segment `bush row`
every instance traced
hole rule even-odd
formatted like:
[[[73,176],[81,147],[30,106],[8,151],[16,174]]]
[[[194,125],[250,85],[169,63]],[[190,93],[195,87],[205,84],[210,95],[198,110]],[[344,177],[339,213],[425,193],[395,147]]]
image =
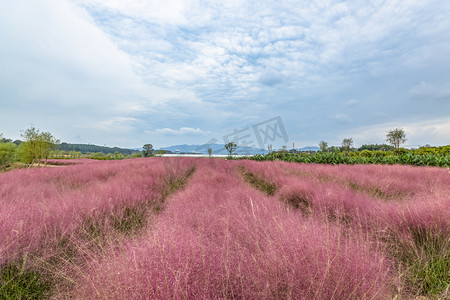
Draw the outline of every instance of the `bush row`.
[[[396,164],[422,166],[429,166],[450,167],[450,154],[442,154],[424,153],[412,151],[397,152],[387,151],[374,151],[364,150],[360,152],[333,152],[329,153],[325,152],[307,153],[272,153],[265,155],[255,155],[247,159],[257,160],[255,161],[278,160],[291,162],[308,163],[331,164]]]

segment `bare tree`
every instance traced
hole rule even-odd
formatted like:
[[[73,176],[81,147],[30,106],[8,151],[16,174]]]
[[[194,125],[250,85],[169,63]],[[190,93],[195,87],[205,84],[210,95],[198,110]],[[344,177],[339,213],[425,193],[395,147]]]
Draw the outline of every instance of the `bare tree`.
[[[386,141],[387,141],[392,145],[393,145],[396,150],[398,150],[401,144],[405,143],[407,139],[406,138],[406,134],[404,129],[400,128],[396,128],[389,131],[388,132],[386,136]]]

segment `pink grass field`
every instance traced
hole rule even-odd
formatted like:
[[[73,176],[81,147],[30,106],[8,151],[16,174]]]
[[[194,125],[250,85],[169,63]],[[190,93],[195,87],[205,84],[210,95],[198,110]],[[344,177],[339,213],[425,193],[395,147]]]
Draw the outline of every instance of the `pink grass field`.
[[[417,279],[417,266],[428,266],[430,260],[450,257],[450,170],[443,168],[373,165],[324,165],[199,158],[164,158],[156,157],[112,161],[70,160],[77,164],[50,168],[19,169],[0,174],[0,268],[10,265],[20,265],[25,270],[36,270],[52,280],[51,298],[100,299],[387,299],[392,298],[409,299],[417,296],[444,297],[448,291],[448,273],[444,275],[441,288],[432,294],[425,292],[429,282]],[[273,188],[269,193],[266,186]]]

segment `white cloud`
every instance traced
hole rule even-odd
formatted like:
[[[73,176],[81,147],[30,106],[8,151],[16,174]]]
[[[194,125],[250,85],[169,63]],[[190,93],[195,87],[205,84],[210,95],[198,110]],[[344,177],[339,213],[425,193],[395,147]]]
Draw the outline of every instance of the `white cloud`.
[[[332,115],[329,117],[339,123],[347,123],[352,119],[347,115],[342,113],[339,113]]]
[[[405,145],[409,147],[415,147],[422,146],[426,144],[437,145],[445,145],[449,144],[450,130],[450,118],[414,120],[405,120],[402,122],[390,122],[365,126],[360,126],[346,131],[340,135],[341,137],[352,136],[355,144],[362,145],[360,144],[386,143],[386,132],[395,128],[403,128],[406,133],[407,141]]]
[[[99,6],[105,9],[121,11],[123,14],[144,19],[148,21],[162,24],[179,25],[186,24],[188,21],[185,16],[186,11],[192,3],[192,1],[182,0],[154,0],[150,1],[130,0],[125,1],[117,0],[78,0],[85,5],[94,5]]]
[[[168,143],[179,143],[185,134],[202,134],[198,124],[207,124],[211,132],[231,131],[235,123],[268,118],[282,114],[294,133],[306,129],[304,139],[311,140],[334,137],[347,129],[383,123],[389,117],[394,121],[415,118],[430,120],[441,118],[450,105],[449,101],[440,101],[438,105],[430,105],[424,100],[448,98],[450,40],[445,38],[450,30],[449,8],[450,2],[434,0],[428,2],[413,0],[346,2],[335,0],[312,1],[301,4],[293,0],[268,1],[246,0],[219,1],[181,0],[63,0],[21,1],[5,0],[0,3],[0,39],[5,47],[0,47],[0,120],[3,131],[9,135],[27,122],[41,123],[62,131],[60,123],[66,121],[67,136],[87,136],[76,124],[84,124],[90,128],[89,143],[97,138],[110,144],[114,134],[125,136],[138,145],[148,138],[140,136],[145,132],[165,135]],[[106,128],[118,128],[113,134],[104,135]],[[438,131],[428,131],[446,141]]]
[[[115,133],[119,132],[122,133],[126,133],[132,131],[137,122],[138,124],[140,121],[139,119],[127,117],[117,117],[110,119],[91,123],[91,124],[82,125],[79,127],[84,127],[88,128],[92,127],[109,133]]]
[[[180,129],[176,130],[177,129],[165,128],[157,129],[153,131],[147,131],[147,133],[154,133],[166,135],[205,135],[211,132],[205,131],[204,131],[199,128],[181,127]]]
[[[344,102],[345,107],[346,106],[349,107],[353,107],[357,105],[358,104],[358,100],[354,99],[351,99]]]
[[[439,85],[437,84],[431,84],[424,81],[421,81],[419,85],[413,86],[410,90],[411,94],[416,96],[432,98],[450,97],[450,83],[443,84]]]

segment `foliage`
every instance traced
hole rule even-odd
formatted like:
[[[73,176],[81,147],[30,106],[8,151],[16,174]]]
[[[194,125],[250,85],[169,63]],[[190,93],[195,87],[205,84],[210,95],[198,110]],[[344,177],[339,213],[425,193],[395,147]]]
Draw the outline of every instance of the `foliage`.
[[[19,149],[19,154],[21,161],[28,164],[35,163],[39,163],[43,159],[48,158],[51,150],[56,148],[56,144],[60,141],[56,139],[48,132],[42,132],[38,129],[33,126],[20,133],[25,142],[20,144]]]
[[[350,151],[351,146],[352,148],[353,143],[353,139],[351,138],[344,138],[342,142],[342,151]]]
[[[78,152],[82,154],[85,154],[89,152],[94,153],[102,152],[105,154],[117,152],[122,154],[125,155],[131,155],[139,151],[131,149],[128,149],[116,147],[112,147],[102,146],[87,144],[73,144],[64,142],[58,145],[58,150],[61,150],[65,152],[72,152],[70,151]]]
[[[10,142],[6,143],[0,142],[0,169],[3,169],[7,167],[14,161],[16,156],[17,146],[13,143]]]
[[[230,142],[228,143],[224,146],[227,151],[228,151],[230,156],[232,155],[235,150],[236,150],[237,146],[234,142]]]
[[[328,152],[339,152],[341,151],[341,147],[333,146],[329,146],[328,148]]]
[[[157,150],[155,153],[155,155],[160,156],[166,154],[166,150]]]
[[[142,154],[140,152],[136,152],[134,153],[129,157],[132,158],[137,158],[142,157]]]
[[[87,158],[99,160],[119,160],[131,158],[137,158],[142,157],[142,154],[139,150],[131,154],[123,154],[122,152],[116,151],[113,153],[109,153],[105,154],[104,152],[89,152],[83,153],[79,151],[65,151],[57,149],[50,151],[49,158],[56,159],[72,159]]]
[[[439,155],[443,156],[446,155],[450,155],[450,145],[446,145],[448,146],[430,147],[421,147],[418,149],[414,150],[414,153],[417,154],[426,154]]]
[[[368,150],[371,151],[391,151],[396,149],[393,146],[385,144],[365,144],[358,148],[358,151]]]
[[[328,143],[324,141],[321,141],[319,144],[320,150],[323,152],[327,152],[328,148]]]
[[[32,164],[34,159],[32,151],[30,148],[30,144],[25,142],[19,145],[17,150],[17,154],[19,161],[25,164]]]
[[[119,160],[124,158],[123,154],[116,151],[117,152],[115,152],[111,155],[112,154],[108,154],[110,159],[115,160]]]
[[[263,161],[267,160],[271,161],[276,160],[281,160],[290,162],[307,163],[332,164],[400,164],[422,166],[429,166],[450,167],[450,155],[427,154],[423,154],[420,152],[404,150],[404,153],[395,153],[391,151],[374,151],[364,150],[360,152],[346,152],[342,153],[338,152],[334,152],[322,153],[324,152],[294,154],[290,153],[273,153],[265,155],[255,155],[248,158],[252,160]]]
[[[370,157],[372,154],[372,152],[368,150],[363,150],[360,152],[360,156],[365,157]]]
[[[152,144],[146,144],[143,146],[143,150],[142,152],[144,157],[149,157],[153,156],[153,153],[154,149]]]
[[[387,141],[394,146],[395,149],[398,150],[401,144],[405,143],[406,141],[406,134],[404,129],[400,128],[396,128],[389,131],[388,132],[386,136],[386,141]]]

